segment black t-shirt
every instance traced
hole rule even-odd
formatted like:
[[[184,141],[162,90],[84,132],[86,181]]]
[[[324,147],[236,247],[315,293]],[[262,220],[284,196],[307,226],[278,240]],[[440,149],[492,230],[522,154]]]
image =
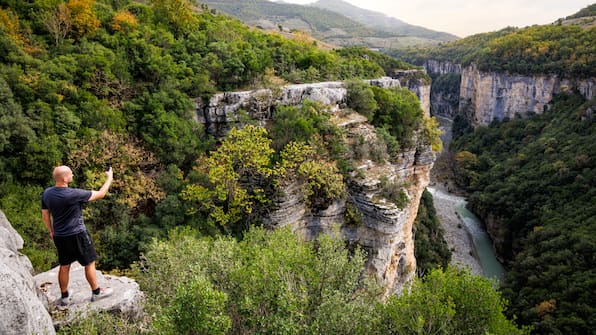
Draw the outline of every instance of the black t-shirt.
[[[54,236],[69,236],[77,234],[86,230],[83,220],[82,209],[82,204],[88,201],[91,196],[92,191],[66,187],[50,187],[43,191],[41,204],[42,208],[49,210],[52,216],[53,220]]]

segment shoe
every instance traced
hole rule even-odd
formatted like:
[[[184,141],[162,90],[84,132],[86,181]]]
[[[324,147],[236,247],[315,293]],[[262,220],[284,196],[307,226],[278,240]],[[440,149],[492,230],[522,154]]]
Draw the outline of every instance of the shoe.
[[[113,293],[113,289],[109,288],[100,288],[100,292],[97,294],[92,293],[91,300],[92,302],[97,300],[102,299],[109,296]]]
[[[70,297],[66,297],[64,298],[60,298],[57,300],[56,301],[56,305],[59,307],[68,307],[66,306],[70,305]]]

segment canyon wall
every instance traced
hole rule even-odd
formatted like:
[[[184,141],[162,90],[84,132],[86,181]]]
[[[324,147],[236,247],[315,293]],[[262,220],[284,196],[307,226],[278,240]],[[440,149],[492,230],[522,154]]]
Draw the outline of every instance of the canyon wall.
[[[507,118],[511,119],[517,116],[526,117],[533,114],[539,114],[549,109],[554,96],[559,93],[576,90],[588,100],[592,99],[596,79],[567,79],[554,75],[526,76],[493,72],[481,72],[474,65],[463,68],[461,76],[460,96],[460,111],[467,108],[472,108],[474,117],[472,121],[474,126],[490,124],[494,120],[501,121]]]
[[[516,116],[527,117],[533,114],[539,114],[549,109],[553,98],[557,94],[565,92],[576,91],[588,100],[593,98],[596,78],[582,79],[562,78],[556,75],[537,75],[531,76],[481,71],[473,64],[465,67],[448,61],[427,60],[424,65],[425,69],[433,78],[433,85],[430,96],[432,113],[449,117],[453,117],[456,113],[473,115],[469,122],[475,126],[490,124],[494,120],[501,121],[505,119],[510,119]],[[437,89],[434,85],[441,82],[444,76],[456,74],[461,75],[459,90],[442,85]],[[454,99],[453,92],[459,92],[459,108]]]
[[[461,64],[454,63],[450,61],[442,61],[430,59],[426,61],[423,65],[427,73],[432,74],[437,74],[441,75],[453,73],[458,74],[462,73],[462,68]]]
[[[416,263],[412,228],[422,193],[429,182],[429,175],[435,159],[435,155],[428,144],[423,144],[421,140],[414,139],[415,145],[396,156],[378,163],[366,158],[357,159],[350,157],[355,163],[356,169],[346,181],[348,195],[342,200],[336,201],[326,208],[314,210],[306,205],[301,184],[289,182],[283,189],[283,195],[275,200],[275,208],[265,222],[269,227],[292,226],[293,230],[308,239],[316,238],[320,233],[332,230],[335,225],[339,225],[342,236],[351,245],[358,245],[368,252],[367,269],[385,284],[386,293],[400,292],[416,275]],[[298,105],[306,98],[325,105],[335,123],[346,130],[345,141],[349,148],[363,138],[365,143],[376,143],[376,133],[374,127],[368,123],[365,116],[346,112],[346,90],[340,81],[312,84],[292,85],[276,90],[265,89],[243,92],[227,92],[216,95],[206,104],[197,101],[197,120],[205,125],[208,131],[217,137],[223,136],[243,115],[265,126],[270,122],[277,105]],[[424,95],[423,100],[429,102],[430,87],[412,73],[404,73],[401,78],[384,78],[368,81],[373,85],[384,87],[404,86]],[[400,186],[407,197],[407,204],[401,208],[382,195],[383,182],[390,182]],[[353,210],[357,210],[358,219],[348,218]],[[427,103],[425,114],[429,115]]]

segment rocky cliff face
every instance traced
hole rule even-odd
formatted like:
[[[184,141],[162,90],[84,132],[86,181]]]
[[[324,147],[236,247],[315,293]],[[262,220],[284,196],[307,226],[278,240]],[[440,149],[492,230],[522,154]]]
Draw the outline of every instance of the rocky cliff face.
[[[306,207],[300,184],[292,182],[284,187],[282,196],[276,200],[276,208],[265,221],[272,227],[291,225],[295,231],[310,239],[339,225],[343,237],[352,245],[359,245],[368,252],[368,270],[375,275],[384,283],[387,293],[399,291],[415,277],[416,269],[412,229],[423,190],[428,185],[430,172],[435,158],[430,146],[419,143],[414,147],[404,151],[392,159],[374,162],[366,157],[356,160],[357,171],[346,181],[348,190],[346,198],[331,204],[328,208],[315,211]],[[212,134],[222,136],[238,118],[238,110],[243,109],[250,118],[264,124],[270,120],[276,104],[299,104],[304,99],[310,99],[327,105],[335,123],[347,130],[345,140],[350,147],[362,137],[367,144],[376,142],[375,128],[366,122],[366,118],[356,113],[347,115],[341,110],[345,107],[346,91],[340,82],[322,83],[289,86],[277,93],[270,90],[260,90],[249,92],[229,92],[214,96],[207,105],[198,105],[199,121],[205,123]],[[407,196],[407,204],[402,208],[383,196],[383,182],[389,182],[400,186]],[[407,82],[403,79],[381,78],[370,83],[384,87],[402,86],[402,81],[411,87],[416,86],[412,77]],[[428,102],[429,86],[418,91],[425,95]],[[348,213],[355,210],[358,214],[356,220]]]
[[[554,75],[532,76],[525,76],[491,72],[489,73],[479,71],[474,65],[462,69],[460,92],[460,110],[469,108],[473,110],[474,119],[471,120],[474,126],[490,124],[494,120],[500,121],[506,118],[512,118],[518,115],[524,117],[534,114],[539,114],[549,109],[553,96],[559,93],[572,90],[578,90],[587,100],[592,99],[596,78],[582,80],[578,79],[565,79]]]
[[[33,268],[29,259],[18,251],[23,248],[23,240],[10,224],[2,211],[0,211],[0,334],[6,335],[31,334],[49,335],[55,333],[51,318],[48,312],[48,302],[37,288],[32,274]]]
[[[427,60],[424,65],[425,69],[433,78],[433,88],[431,94],[431,111],[435,114],[453,117],[456,112],[471,111],[473,116],[470,121],[474,126],[490,124],[494,120],[502,121],[507,118],[512,118],[516,116],[526,117],[532,114],[539,114],[549,109],[554,95],[567,91],[576,90],[588,100],[593,99],[596,79],[573,79],[561,78],[555,75],[526,76],[502,73],[480,71],[473,65],[463,67],[459,64],[447,61]],[[450,91],[456,91],[446,86],[436,90],[434,86],[447,74],[461,74],[461,80],[459,84],[459,107]],[[455,106],[459,111],[455,110]]]
[[[424,64],[425,69],[430,75],[433,81],[431,86],[430,101],[430,110],[433,115],[439,115],[453,119],[459,110],[459,103],[460,93],[459,88],[461,81],[461,65],[446,61],[428,60]]]
[[[430,59],[425,62],[424,65],[425,70],[430,74],[437,74],[442,75],[452,73],[460,74],[462,71],[462,65],[458,64],[448,61],[442,61],[434,60]]]
[[[290,85],[276,89],[262,89],[250,91],[218,93],[206,103],[197,99],[196,106],[197,121],[205,125],[209,133],[217,137],[223,137],[234,123],[239,121],[241,116],[240,110],[244,110],[249,118],[257,121],[263,125],[270,121],[277,105],[299,105],[304,99],[309,99],[331,107],[332,110],[338,110],[346,107],[346,98],[347,92],[342,82],[324,82],[320,83]],[[417,79],[412,73],[421,71],[396,71],[393,77],[385,77],[368,81],[370,84],[385,88],[390,87],[407,87],[417,94],[421,101],[421,105],[427,116],[430,112],[430,84]]]

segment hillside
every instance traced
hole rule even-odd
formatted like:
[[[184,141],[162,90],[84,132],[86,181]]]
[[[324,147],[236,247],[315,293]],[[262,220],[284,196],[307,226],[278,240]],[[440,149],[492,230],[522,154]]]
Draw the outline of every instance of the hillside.
[[[212,8],[219,10],[238,18],[247,24],[269,30],[277,30],[300,31],[305,32],[322,41],[340,46],[359,45],[377,49],[400,48],[415,45],[429,45],[456,38],[453,36],[405,24],[398,29],[394,25],[394,21],[387,17],[382,20],[387,22],[383,29],[370,24],[372,19],[360,21],[346,14],[351,13],[356,17],[363,17],[374,18],[383,14],[363,10],[356,7],[347,7],[342,1],[341,8],[349,8],[348,13],[332,8],[314,6],[300,5],[262,0],[245,1],[235,0],[206,0],[200,2]],[[325,2],[319,4],[325,6]]]
[[[404,50],[394,50],[386,53],[397,58],[403,59],[419,65],[430,59],[442,61],[447,61],[464,65],[476,64],[479,70],[489,72],[505,72],[525,75],[538,74],[554,74],[571,77],[588,78],[596,76],[596,44],[592,43],[596,38],[596,27],[584,28],[580,25],[569,25],[557,24],[551,25],[534,26],[521,29],[515,28],[506,28],[496,32],[478,34],[436,47],[424,48],[412,48]]]
[[[594,284],[595,269],[592,256],[596,248],[596,207],[594,203],[596,178],[595,152],[596,132],[593,112],[596,108],[596,101],[586,102],[581,96],[557,96],[552,110],[527,120],[515,120],[480,128],[456,140],[453,147],[456,152],[456,175],[462,186],[470,191],[469,206],[485,220],[501,250],[506,250],[500,255],[510,263],[504,285],[505,296],[512,302],[511,314],[516,314],[522,324],[534,325],[536,334],[561,333],[586,334],[596,327],[593,316],[596,312]]]
[[[347,17],[366,26],[394,34],[428,39],[430,40],[444,42],[456,40],[460,38],[452,34],[436,31],[426,28],[409,24],[396,18],[388,16],[382,13],[364,9],[354,6],[347,2],[340,0],[319,0],[311,5],[338,13]],[[402,14],[407,16],[407,13]]]

